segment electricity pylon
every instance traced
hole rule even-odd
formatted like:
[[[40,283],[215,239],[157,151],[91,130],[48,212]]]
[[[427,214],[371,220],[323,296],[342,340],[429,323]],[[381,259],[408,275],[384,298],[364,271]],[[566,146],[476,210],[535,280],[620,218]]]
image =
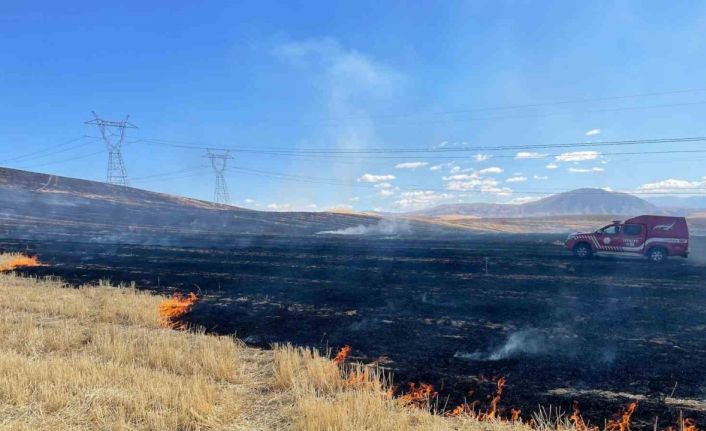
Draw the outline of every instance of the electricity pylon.
[[[228,150],[222,150],[208,149],[206,157],[210,159],[215,175],[214,202],[216,203],[230,205],[230,199],[227,184],[223,173],[227,166],[227,161],[233,157],[230,155]]]
[[[92,112],[94,119],[86,122],[84,124],[97,125],[108,151],[108,162],[106,178],[106,183],[115,185],[128,186],[128,181],[127,172],[121,151],[125,135],[125,128],[137,128],[136,126],[128,122],[129,115],[122,121],[118,121],[102,120],[93,110]]]

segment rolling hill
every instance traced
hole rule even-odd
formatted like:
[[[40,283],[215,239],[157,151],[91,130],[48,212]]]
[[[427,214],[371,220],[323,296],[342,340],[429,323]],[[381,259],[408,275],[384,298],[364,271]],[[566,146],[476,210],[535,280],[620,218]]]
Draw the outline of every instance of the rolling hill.
[[[539,232],[564,232],[597,225],[621,215],[676,213],[674,209],[664,209],[632,195],[595,189],[580,189],[547,197],[536,201],[518,205],[483,203],[444,205],[411,213],[391,215],[331,212],[278,212],[258,211],[133,188],[110,185],[104,183],[4,168],[0,168],[0,237],[16,239],[39,239],[163,245],[231,246],[237,237],[283,235],[294,236],[325,235],[413,235],[419,237],[434,237],[448,234],[494,232],[516,233]],[[702,210],[693,214],[701,223],[706,212]]]
[[[96,182],[4,168],[0,168],[0,236],[21,239],[49,239],[127,243],[166,244],[216,244],[226,241],[233,235],[309,235],[322,231],[334,231],[378,222],[379,216],[350,213],[316,212],[272,212],[256,211],[181,197]]]

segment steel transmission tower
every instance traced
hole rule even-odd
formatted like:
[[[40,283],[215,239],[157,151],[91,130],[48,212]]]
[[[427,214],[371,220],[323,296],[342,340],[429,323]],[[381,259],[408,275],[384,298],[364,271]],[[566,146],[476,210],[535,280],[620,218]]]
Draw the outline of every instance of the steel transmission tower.
[[[230,155],[228,150],[213,150],[209,149],[207,152],[207,156],[210,160],[216,177],[215,178],[214,201],[216,203],[230,205],[230,200],[227,185],[224,175],[228,160],[233,158]]]
[[[85,124],[96,125],[100,132],[108,151],[108,161],[106,181],[109,184],[128,186],[128,181],[127,172],[121,152],[125,134],[125,129],[130,128],[137,128],[136,126],[128,122],[129,115],[122,121],[116,121],[102,120],[93,110],[92,112],[94,119],[86,122]]]

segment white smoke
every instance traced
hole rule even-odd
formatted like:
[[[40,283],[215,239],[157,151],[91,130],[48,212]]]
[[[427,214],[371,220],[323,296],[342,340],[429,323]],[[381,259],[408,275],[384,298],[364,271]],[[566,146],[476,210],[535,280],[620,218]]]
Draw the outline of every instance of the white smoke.
[[[519,331],[511,334],[504,345],[489,355],[489,360],[500,360],[508,358],[517,354],[538,354],[546,344],[546,337],[542,334],[535,330],[527,330],[523,331]]]
[[[360,225],[353,227],[330,231],[322,231],[317,233],[317,235],[394,235],[411,233],[411,228],[407,220],[387,219],[381,219],[378,223],[370,225]]]
[[[535,329],[528,329],[515,332],[509,335],[506,341],[503,345],[491,352],[482,352],[478,351],[473,353],[457,352],[454,357],[462,359],[481,361],[496,361],[510,358],[519,354],[536,355],[544,352],[548,346],[548,339],[544,334]]]

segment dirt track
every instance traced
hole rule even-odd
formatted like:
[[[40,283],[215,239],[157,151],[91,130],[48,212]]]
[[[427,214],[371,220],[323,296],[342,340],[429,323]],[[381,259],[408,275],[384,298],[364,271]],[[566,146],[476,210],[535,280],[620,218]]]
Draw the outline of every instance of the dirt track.
[[[532,410],[538,403],[569,406],[577,398],[590,419],[599,420],[637,395],[644,396],[636,416],[645,422],[672,417],[682,408],[703,424],[706,416],[706,353],[706,265],[702,263],[706,242],[702,237],[691,240],[695,259],[674,259],[658,267],[641,260],[606,258],[577,261],[555,243],[560,236],[478,236],[455,241],[418,241],[398,239],[304,238],[242,238],[229,250],[168,248],[88,244],[1,242],[3,249],[35,251],[51,266],[31,269],[26,273],[58,275],[76,283],[106,278],[158,290],[198,291],[207,298],[196,308],[190,320],[219,333],[234,333],[251,343],[264,346],[283,341],[336,348],[349,343],[360,360],[376,360],[396,371],[396,381],[419,380],[431,382],[454,402],[466,397],[483,401],[493,389],[492,378],[503,375],[509,380],[502,404]]]

